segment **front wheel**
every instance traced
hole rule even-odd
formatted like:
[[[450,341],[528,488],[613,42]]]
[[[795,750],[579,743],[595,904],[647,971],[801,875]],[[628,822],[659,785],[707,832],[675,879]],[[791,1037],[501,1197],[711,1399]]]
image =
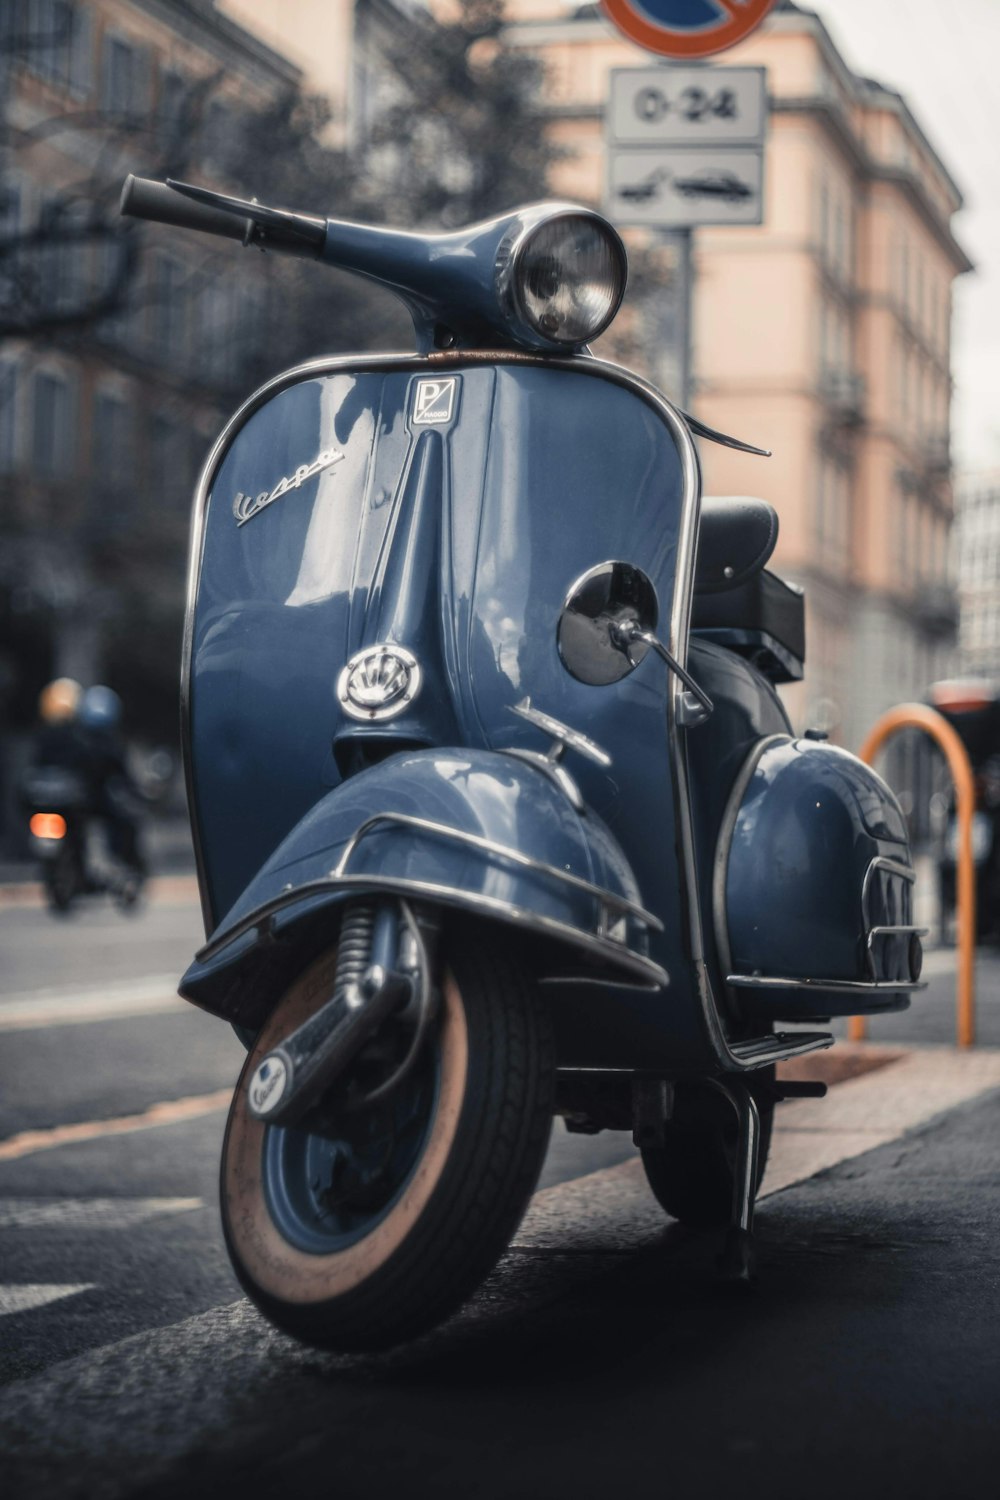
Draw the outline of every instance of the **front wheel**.
[[[309,1344],[339,1350],[380,1349],[417,1335],[453,1312],[490,1271],[508,1244],[533,1190],[545,1155],[551,1121],[554,1067],[550,1023],[528,976],[495,934],[467,927],[441,942],[441,1007],[418,1065],[386,1097],[351,1109],[344,1080],[325,1104],[321,1132],[264,1125],[249,1113],[246,1084],[263,1057],[332,995],[337,952],[327,952],[291,986],[254,1042],[237,1085],[223,1147],[221,1194],[223,1226],[229,1252],[243,1288],[270,1321]]]

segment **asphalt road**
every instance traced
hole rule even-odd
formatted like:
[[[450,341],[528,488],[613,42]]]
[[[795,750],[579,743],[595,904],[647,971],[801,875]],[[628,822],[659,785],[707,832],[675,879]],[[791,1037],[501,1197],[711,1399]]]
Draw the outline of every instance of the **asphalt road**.
[[[924,1016],[881,1021],[884,1068],[835,1087],[826,1101],[783,1105],[760,1215],[761,1284],[749,1298],[723,1296],[712,1275],[715,1241],[669,1224],[644,1187],[627,1136],[568,1137],[558,1125],[538,1197],[508,1256],[472,1303],[443,1329],[383,1358],[338,1358],[304,1350],[267,1328],[239,1295],[218,1231],[215,1178],[226,1104],[243,1052],[227,1028],[170,998],[170,985],[201,936],[196,904],[175,894],[133,921],[96,905],[63,924],[29,905],[0,905],[0,1435],[5,1496],[285,1495],[300,1487],[345,1497],[450,1492],[461,1497],[589,1497],[651,1485],[677,1496],[715,1497],[736,1486],[754,1496],[970,1496],[993,1492],[998,1459],[1000,1056],[985,1048],[972,1057],[908,1049],[912,1032],[948,1026],[947,972],[939,973]],[[992,1031],[1000,1004],[1000,965],[987,956],[980,980],[981,1029]]]

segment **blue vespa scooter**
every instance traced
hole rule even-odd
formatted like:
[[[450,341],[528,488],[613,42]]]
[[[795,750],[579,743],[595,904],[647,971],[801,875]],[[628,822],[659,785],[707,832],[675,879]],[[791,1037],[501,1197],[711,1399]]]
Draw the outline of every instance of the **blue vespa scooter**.
[[[450,235],[413,235],[270,209],[185,185],[128,179],[122,211],[333,264],[391,287],[412,311],[418,354],[315,360],[271,379],[232,418],[205,464],[195,499],[182,687],[187,780],[207,938],[180,985],[187,999],[235,1025],[250,1049],[225,1132],[221,1183],[224,1231],[240,1282],[269,1319],[307,1342],[340,1349],[384,1347],[431,1327],[469,1296],[506,1247],[537,1180],[554,1112],[573,1130],[633,1129],[654,1195],[681,1222],[726,1228],[725,1273],[742,1281],[752,1274],[751,1219],[776,1100],[812,1086],[775,1082],[776,1062],[832,1043],[827,1031],[774,1025],[903,1008],[919,984],[920,941],[911,916],[913,872],[900,807],[878,776],[845,751],[793,733],[774,686],[803,674],[803,595],[765,569],[778,534],[775,511],[757,499],[702,500],[693,433],[716,438],[634,374],[591,357],[586,347],[614,318],[626,283],[626,253],[612,226],[587,209],[549,202]]]

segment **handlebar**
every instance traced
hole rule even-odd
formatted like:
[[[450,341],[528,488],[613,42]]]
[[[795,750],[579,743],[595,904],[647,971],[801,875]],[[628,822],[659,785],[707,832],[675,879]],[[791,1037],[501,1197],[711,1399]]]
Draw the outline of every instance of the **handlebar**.
[[[212,234],[266,250],[314,258],[320,256],[326,237],[326,219],[274,209],[182,183],[153,181],[130,174],[124,183],[120,203],[120,213],[126,215]]]

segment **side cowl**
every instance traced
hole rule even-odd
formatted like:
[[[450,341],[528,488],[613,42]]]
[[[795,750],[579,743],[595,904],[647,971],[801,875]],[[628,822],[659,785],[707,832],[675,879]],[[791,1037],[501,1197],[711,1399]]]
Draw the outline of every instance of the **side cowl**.
[[[904,818],[894,795],[877,774],[850,753],[828,744],[776,735],[757,746],[736,781],[723,822],[715,867],[714,898],[717,941],[728,985],[736,992],[741,1013],[756,1019],[809,1019],[906,1008],[911,992],[920,988],[921,930],[912,924],[913,870]]]
[[[666,972],[649,957],[648,933],[661,925],[643,906],[631,867],[604,823],[592,811],[576,808],[562,787],[541,768],[508,754],[486,750],[437,749],[398,754],[344,782],[315,805],[280,844],[202,948],[181,982],[181,994],[204,1008],[244,1026],[258,1026],[286,981],[335,937],[339,905],[352,896],[380,891],[508,924],[531,952],[540,975],[603,978],[622,984],[656,988],[667,985]]]

